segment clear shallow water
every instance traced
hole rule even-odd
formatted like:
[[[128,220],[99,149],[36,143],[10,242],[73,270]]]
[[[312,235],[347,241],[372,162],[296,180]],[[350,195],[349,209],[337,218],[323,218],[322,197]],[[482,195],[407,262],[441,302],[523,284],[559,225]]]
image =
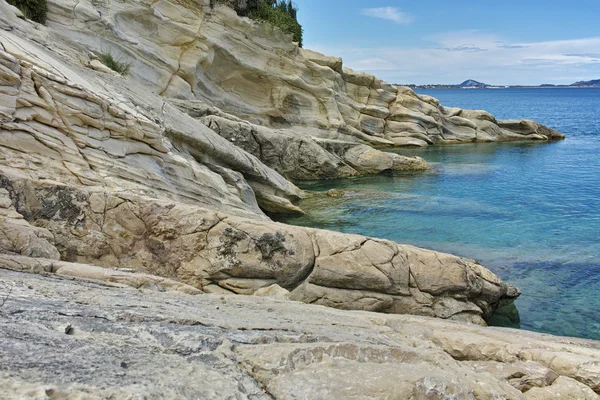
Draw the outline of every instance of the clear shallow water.
[[[401,150],[401,154],[422,156],[434,167],[425,173],[394,173],[334,181],[305,183],[299,186],[309,190],[324,191],[334,188],[348,190],[344,198],[315,197],[302,205],[309,212],[308,216],[284,219],[288,223],[379,237],[477,259],[507,281],[521,288],[524,294],[515,302],[520,313],[521,328],[555,334],[600,339],[600,89],[492,89],[488,90],[423,90],[418,92],[435,96],[445,105],[490,111],[500,119],[525,118],[534,119],[569,135],[565,141],[549,143],[466,144]]]

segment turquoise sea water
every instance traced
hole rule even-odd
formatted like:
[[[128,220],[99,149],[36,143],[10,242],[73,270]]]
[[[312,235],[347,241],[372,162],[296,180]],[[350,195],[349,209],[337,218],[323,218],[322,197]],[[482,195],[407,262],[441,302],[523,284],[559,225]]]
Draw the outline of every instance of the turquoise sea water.
[[[387,173],[381,175],[323,182],[309,182],[299,185],[305,189],[322,192],[332,188],[348,190],[346,197],[339,199],[320,197],[307,200],[303,207],[310,213],[305,217],[287,218],[283,222],[384,238],[476,259],[507,281],[522,289],[523,294],[516,302],[523,329],[563,335],[600,339],[600,89],[491,89],[487,90],[423,90],[418,92],[437,97],[444,105],[472,109],[485,109],[500,119],[526,118],[537,120],[569,136],[563,141],[548,143],[533,142],[436,146],[425,149],[409,149],[397,151],[402,154],[422,156],[434,167],[425,173]]]

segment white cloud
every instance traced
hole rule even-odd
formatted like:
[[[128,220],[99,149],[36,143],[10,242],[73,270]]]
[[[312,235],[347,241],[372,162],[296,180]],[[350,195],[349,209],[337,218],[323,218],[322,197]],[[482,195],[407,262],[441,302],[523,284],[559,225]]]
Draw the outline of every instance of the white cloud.
[[[388,70],[392,71],[396,69],[396,67],[393,63],[378,57],[370,58],[362,59],[358,60],[353,64],[355,69],[363,71],[383,71]]]
[[[429,45],[420,47],[414,46],[371,47],[359,48],[353,47],[329,49],[321,46],[321,51],[328,55],[343,56],[344,65],[356,70],[373,72],[379,77],[393,83],[439,83],[446,84],[459,83],[469,78],[492,84],[540,84],[545,83],[566,84],[581,80],[600,79],[600,37],[594,37],[570,40],[531,42],[512,42],[495,35],[488,34],[478,31],[463,31],[446,33],[425,38]]]
[[[461,45],[453,47],[439,47],[438,50],[453,51],[472,52],[476,52],[487,51],[487,49],[478,47],[472,44],[463,44],[465,45]]]
[[[395,7],[382,7],[378,8],[370,8],[361,10],[361,14],[372,17],[388,20],[395,22],[397,24],[408,24],[413,21],[413,17],[409,14],[402,11]]]

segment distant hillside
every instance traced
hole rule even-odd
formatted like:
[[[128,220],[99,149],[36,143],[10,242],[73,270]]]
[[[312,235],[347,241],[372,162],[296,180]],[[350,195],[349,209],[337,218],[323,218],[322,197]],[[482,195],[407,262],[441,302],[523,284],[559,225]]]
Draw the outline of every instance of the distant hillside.
[[[401,86],[407,86],[416,89],[471,89],[478,88],[476,89],[495,88],[600,88],[600,79],[585,81],[579,81],[569,85],[544,84],[538,85],[492,85],[469,79],[459,84],[436,84],[418,85],[410,84],[398,85]]]
[[[461,87],[476,87],[481,88],[489,86],[489,85],[486,84],[475,80],[470,79],[463,82],[458,86]]]
[[[597,80],[583,81],[576,82],[570,85],[570,86],[581,87],[600,87],[600,79],[595,79]]]
[[[438,89],[459,89],[464,88],[462,89],[473,88],[486,88],[493,87],[493,85],[489,85],[472,79],[469,79],[459,84],[431,84],[423,85],[405,84],[400,86],[407,86],[413,88]]]

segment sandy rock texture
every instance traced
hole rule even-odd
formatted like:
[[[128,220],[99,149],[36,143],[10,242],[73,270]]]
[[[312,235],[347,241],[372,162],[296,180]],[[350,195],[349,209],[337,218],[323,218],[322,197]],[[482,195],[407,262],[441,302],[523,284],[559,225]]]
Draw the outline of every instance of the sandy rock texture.
[[[84,77],[34,45],[9,32],[0,31],[0,40],[6,51],[0,51],[0,81],[2,85],[0,117],[1,171],[6,175],[23,177],[35,181],[50,181],[68,185],[82,186],[165,197],[244,215],[262,215],[259,205],[269,211],[299,211],[290,201],[302,197],[302,192],[278,173],[267,167],[256,158],[226,141],[213,131],[140,89],[136,93],[138,103],[123,104],[115,91],[87,82]],[[139,106],[149,107],[149,112],[140,113]],[[48,70],[56,70],[62,75],[56,75]],[[68,81],[62,74],[69,75]]]
[[[12,30],[0,30],[0,77],[2,106],[0,124],[0,184],[2,201],[7,218],[2,226],[6,239],[0,242],[6,253],[114,268],[122,268],[175,280],[207,292],[250,294],[277,283],[295,300],[340,308],[429,315],[481,324],[495,308],[513,300],[521,293],[473,261],[375,239],[288,226],[271,222],[261,211],[300,212],[292,202],[304,194],[279,173],[264,164],[248,145],[238,147],[215,132],[219,128],[186,112],[127,77],[97,72],[72,59],[78,48],[59,35],[53,46],[41,47],[36,43],[43,28],[17,19]],[[374,170],[383,162],[387,168],[400,168],[404,161],[422,162],[378,151],[366,145],[340,146],[338,157],[309,138],[300,146],[321,155],[323,162],[315,166],[317,172],[327,169],[357,173],[344,162]],[[314,159],[306,159],[292,147],[287,153],[300,155],[290,163],[272,161],[273,166],[288,173],[302,164],[308,172]],[[209,111],[213,123],[238,123],[240,130],[249,129],[247,123],[218,111]],[[268,134],[278,137],[273,130],[264,134],[262,148],[255,153],[271,161]],[[191,102],[188,108],[200,113],[203,107]]]
[[[268,24],[238,17],[234,9],[210,0],[183,2],[171,0],[116,1],[96,2],[68,0],[49,0],[47,25],[53,35],[35,38],[46,46],[57,46],[56,41],[72,44],[66,52],[87,64],[90,53],[110,52],[118,59],[131,64],[130,78],[162,97],[199,102],[222,112],[228,123],[210,116],[202,119],[207,125],[220,127],[215,131],[236,145],[249,142],[263,151],[256,154],[264,163],[290,179],[305,179],[342,177],[354,174],[374,173],[389,169],[424,169],[424,162],[393,159],[372,148],[368,156],[337,154],[326,148],[315,150],[325,141],[343,142],[346,148],[359,144],[379,147],[422,146],[438,143],[514,140],[545,140],[561,138],[561,134],[531,121],[498,121],[486,111],[464,110],[444,107],[434,98],[416,94],[410,89],[389,84],[367,73],[356,72],[344,67],[341,59],[299,48],[286,34]],[[245,2],[233,1],[229,5],[242,10]],[[276,137],[278,142],[265,147],[264,142]]]
[[[67,278],[55,275],[41,276],[0,269],[0,298],[6,300],[0,311],[0,379],[3,399],[85,398],[90,399],[125,398],[170,399],[194,398],[219,399],[508,399],[514,400],[545,399],[598,400],[600,388],[600,349],[598,342],[555,337],[500,328],[486,328],[421,317],[344,311],[261,297],[186,294],[178,291],[163,291]]]
[[[37,254],[38,260],[49,257],[67,262],[89,264],[107,268],[122,268],[172,279],[211,293],[236,294],[251,294],[275,284],[289,291],[289,297],[294,300],[339,308],[435,316],[481,324],[496,308],[514,300],[521,292],[474,261],[378,239],[285,225],[268,221],[238,217],[193,206],[145,197],[95,192],[27,180],[3,179],[2,184],[15,205],[14,217],[27,221],[46,233],[50,241],[43,242],[48,253]],[[23,256],[34,252],[27,247],[10,253]],[[29,233],[33,227],[28,223],[13,234]],[[30,247],[35,250],[39,244],[32,242]]]
[[[280,30],[236,16],[235,11],[207,0],[112,1],[50,0],[47,27],[27,21],[17,9],[0,0],[0,387],[7,398],[440,398],[513,399],[542,398],[551,392],[569,398],[598,398],[598,343],[479,327],[495,308],[511,302],[521,293],[475,261],[372,238],[273,223],[264,212],[303,212],[293,203],[305,195],[290,180],[334,178],[393,170],[423,170],[425,161],[382,151],[386,147],[484,140],[554,139],[562,135],[532,121],[498,121],[486,112],[445,108],[433,99],[344,68],[340,60],[299,48]],[[132,65],[128,76],[100,67],[97,56],[104,52]],[[433,319],[387,314],[415,314],[439,318]]]
[[[43,228],[39,228],[31,225],[14,208],[8,192],[4,189],[0,189],[0,254],[5,254],[22,255],[28,257],[37,257],[58,260],[60,256],[59,252],[53,245],[54,237],[51,232]]]
[[[169,102],[180,110],[195,118],[235,145],[247,151],[290,180],[342,178],[364,174],[374,174],[386,171],[400,170],[417,171],[429,169],[427,163],[419,157],[408,157],[389,152],[381,151],[370,146],[342,140],[320,138],[299,134],[295,130],[282,128],[276,129],[269,127],[250,123],[218,109],[194,100],[183,100],[171,99]]]

